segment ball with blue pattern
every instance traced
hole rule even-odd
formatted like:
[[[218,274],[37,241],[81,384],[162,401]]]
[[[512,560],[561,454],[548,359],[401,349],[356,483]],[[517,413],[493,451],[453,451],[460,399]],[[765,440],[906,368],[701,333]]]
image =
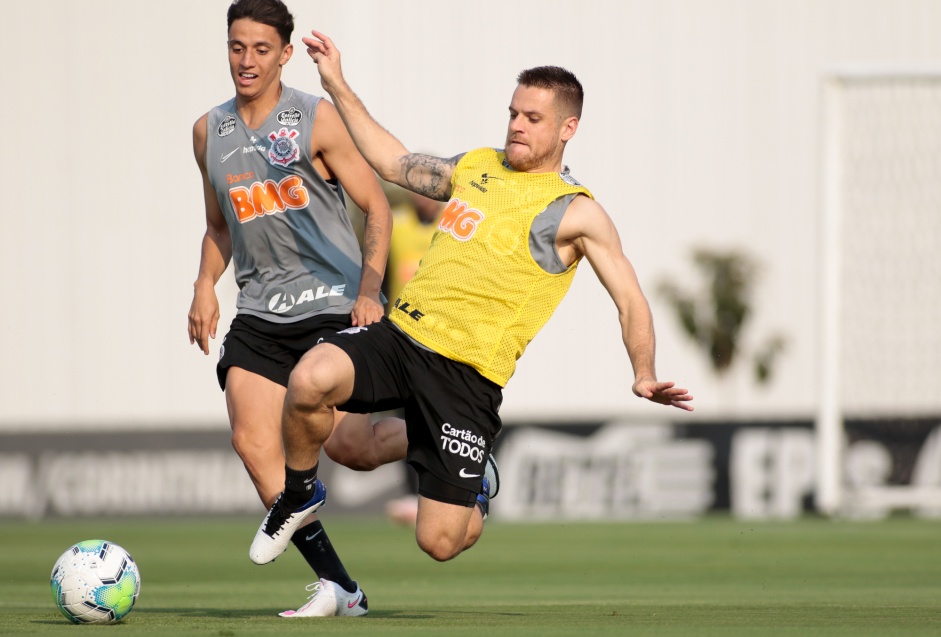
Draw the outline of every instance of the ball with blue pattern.
[[[129,553],[117,544],[104,540],[87,540],[76,544],[63,553],[53,568],[51,576],[51,591],[57,607],[64,616],[74,623],[112,623],[122,620],[132,609],[140,592],[140,574],[136,563]]]

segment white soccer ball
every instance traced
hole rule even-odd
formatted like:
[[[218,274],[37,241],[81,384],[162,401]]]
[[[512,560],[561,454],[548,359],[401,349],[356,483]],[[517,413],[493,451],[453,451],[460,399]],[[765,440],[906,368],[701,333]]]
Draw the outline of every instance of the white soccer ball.
[[[63,553],[54,566],[51,576],[51,587],[53,596],[58,608],[66,618],[75,623],[113,623],[125,617],[132,609],[140,591],[140,576],[138,568],[131,555],[118,545],[104,540],[88,540],[75,544]]]

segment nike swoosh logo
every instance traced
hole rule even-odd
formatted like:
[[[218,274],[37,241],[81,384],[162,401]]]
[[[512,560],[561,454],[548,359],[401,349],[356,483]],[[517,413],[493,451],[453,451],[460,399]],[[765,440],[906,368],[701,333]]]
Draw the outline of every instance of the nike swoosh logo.
[[[306,537],[306,541],[310,541],[317,537],[319,534],[323,532],[323,529],[322,529],[311,535]]]
[[[351,609],[355,607],[360,601],[363,595],[359,595],[356,600],[353,601],[348,603],[348,609]]]
[[[230,157],[240,149],[238,148],[235,149],[229,153],[221,156],[221,163],[223,163]]]
[[[308,478],[303,481],[303,484],[310,484],[316,480],[316,478]]]
[[[459,476],[463,478],[473,478],[480,477],[480,474],[473,474],[467,473],[465,469],[463,468],[462,467],[459,473]]]

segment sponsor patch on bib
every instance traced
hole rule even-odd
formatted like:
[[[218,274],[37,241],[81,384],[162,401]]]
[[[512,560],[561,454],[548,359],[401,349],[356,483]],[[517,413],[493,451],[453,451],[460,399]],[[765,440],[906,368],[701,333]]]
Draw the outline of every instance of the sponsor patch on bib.
[[[277,115],[277,121],[284,126],[296,126],[300,121],[302,117],[301,111],[294,107],[280,112]]]
[[[236,120],[234,116],[228,115],[220,122],[217,131],[218,136],[224,137],[234,132],[236,125]]]

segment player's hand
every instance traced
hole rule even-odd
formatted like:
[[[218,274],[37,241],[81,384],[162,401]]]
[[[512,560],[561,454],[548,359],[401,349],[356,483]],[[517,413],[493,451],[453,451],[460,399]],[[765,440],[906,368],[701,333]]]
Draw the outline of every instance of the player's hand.
[[[307,52],[317,65],[321,78],[321,84],[328,93],[332,93],[343,81],[340,59],[340,53],[329,37],[317,31],[311,30],[312,38],[301,38],[307,48]]]
[[[688,411],[693,411],[692,405],[688,404],[693,398],[686,389],[674,387],[675,383],[671,382],[659,382],[652,379],[642,378],[635,381],[632,388],[633,393],[637,396],[664,405],[676,407]]]
[[[352,326],[365,326],[379,321],[384,316],[384,307],[379,301],[378,297],[364,295],[360,295],[357,299],[351,314],[352,322]]]
[[[209,338],[215,339],[218,322],[220,317],[218,300],[212,287],[197,285],[194,296],[188,316],[188,331],[190,343],[196,343],[205,355],[209,355]]]

